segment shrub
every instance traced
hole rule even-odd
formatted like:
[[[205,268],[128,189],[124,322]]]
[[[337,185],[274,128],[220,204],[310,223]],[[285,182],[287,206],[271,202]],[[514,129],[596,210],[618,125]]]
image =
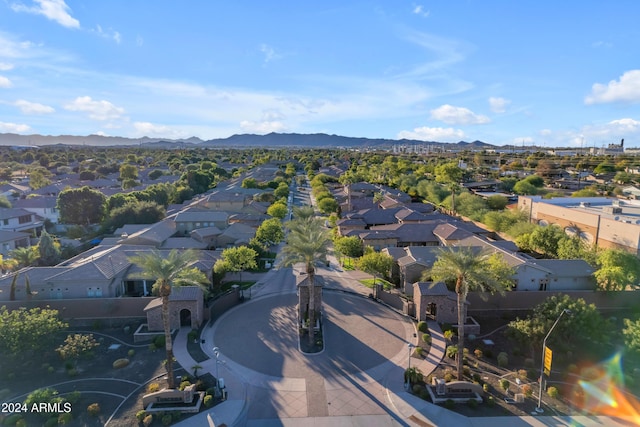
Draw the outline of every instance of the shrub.
[[[53,366],[49,366],[47,369],[48,373],[54,373],[55,371],[54,367]]]
[[[431,339],[432,341],[431,335],[428,333],[424,333],[422,336],[422,341],[427,344],[431,344]]]
[[[490,388],[489,384],[488,383],[484,383],[482,387],[484,392],[489,392]]]
[[[424,388],[420,391],[419,396],[420,398],[424,400],[430,400],[430,396],[428,391]]]
[[[117,359],[117,360],[113,362],[113,368],[116,369],[120,369],[126,367],[129,363],[129,359],[123,358],[119,359]]]
[[[161,421],[163,426],[169,426],[172,422],[172,417],[170,414],[166,414],[162,416]]]
[[[146,411],[145,410],[141,410],[136,413],[136,419],[140,422],[142,422],[147,415]]]
[[[145,427],[149,427],[153,422],[153,414],[149,414],[145,416],[142,422]]]
[[[129,358],[132,358],[135,354],[135,350],[133,349],[128,350],[128,354],[127,352]]]
[[[510,382],[506,379],[501,379],[500,382],[500,386],[505,392],[509,390],[510,386]]]
[[[559,394],[559,392],[557,388],[553,386],[551,386],[547,388],[547,394],[552,398],[557,398]]]
[[[59,414],[58,419],[58,425],[67,425],[71,423],[73,418],[72,413],[70,412],[66,413],[63,413]]]
[[[478,348],[474,350],[474,354],[476,358],[481,359],[483,356],[483,351],[480,349]]]
[[[72,404],[73,405],[74,405],[80,400],[81,396],[81,392],[76,390],[77,391],[70,392],[70,393],[66,395],[66,400]]]
[[[160,384],[156,382],[152,382],[148,384],[147,388],[147,392],[150,393],[156,392],[159,391],[160,387]]]
[[[212,395],[208,394],[206,395],[205,396],[203,402],[205,406],[206,407],[208,408],[212,406],[214,401],[213,402],[214,397]]]
[[[425,321],[421,321],[417,323],[417,328],[419,332],[428,332],[428,326],[426,322]]]
[[[101,410],[101,409],[98,403],[93,403],[89,405],[88,404],[87,411],[89,415],[94,417],[98,416]]]
[[[153,343],[157,348],[161,348],[165,347],[166,344],[165,337],[164,335],[159,335],[154,338]]]
[[[531,358],[525,358],[524,363],[524,367],[528,369],[533,368],[534,368],[534,360]]]
[[[493,397],[494,396],[489,396],[486,400],[486,402],[487,406],[492,407],[496,406],[495,405],[495,401]]]
[[[538,378],[538,372],[537,370],[532,368],[527,370],[527,377],[533,380]]]
[[[154,343],[150,343],[148,346],[149,351],[154,352],[158,349],[157,348],[155,344]]]
[[[444,378],[445,382],[448,382],[446,383],[453,381],[453,377],[454,378],[452,373],[448,372],[449,373],[445,373]]]
[[[196,330],[191,330],[188,334],[188,340],[191,341],[196,340],[198,336],[198,331]]]
[[[527,379],[528,375],[527,371],[523,369],[521,369],[517,371],[517,376],[521,381],[525,381]]]
[[[416,347],[414,351],[415,351],[416,356],[421,357],[423,353],[423,348],[421,347]]]
[[[443,333],[444,338],[448,340],[452,340],[452,339],[455,335],[454,331],[452,330],[448,330]]]
[[[10,426],[15,426],[20,419],[22,419],[22,415],[18,413],[10,415],[4,420],[3,425]]]
[[[191,382],[188,380],[184,380],[186,381],[182,381],[179,385],[179,390],[182,391],[187,387],[191,385]]]
[[[478,402],[474,399],[469,399],[467,402],[467,404],[470,408],[475,409],[478,407]]]
[[[531,397],[533,394],[533,390],[531,386],[527,384],[526,384],[522,386],[522,391],[525,395],[527,397]]]
[[[474,334],[469,334],[467,338],[470,342],[475,340],[476,339],[476,335]]]
[[[211,396],[215,395],[215,387],[211,387],[206,389],[205,395],[209,395]]]
[[[447,399],[445,402],[444,406],[448,409],[453,409],[455,406],[455,402],[451,399]]]
[[[22,418],[23,419],[19,419],[16,423],[16,427],[27,427],[27,425],[26,420]]]
[[[48,418],[44,424],[44,427],[57,427],[58,425],[58,420],[57,415],[56,417],[52,417]]]
[[[67,370],[67,374],[71,377],[73,377],[77,376],[78,373],[76,369],[74,368]]]
[[[497,360],[498,366],[502,367],[506,367],[508,365],[509,361],[507,353],[503,352],[502,352],[498,354]]]
[[[412,386],[412,390],[413,394],[417,395],[423,390],[423,386],[419,384],[415,384]]]
[[[450,358],[455,359],[458,349],[456,345],[451,345],[446,348],[446,356]]]

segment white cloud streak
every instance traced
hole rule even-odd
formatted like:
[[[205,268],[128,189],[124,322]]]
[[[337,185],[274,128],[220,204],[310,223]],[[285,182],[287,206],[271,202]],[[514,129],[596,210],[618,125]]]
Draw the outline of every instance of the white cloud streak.
[[[94,120],[102,121],[118,119],[124,114],[125,110],[121,107],[117,107],[107,100],[95,101],[89,96],[77,97],[74,101],[73,101],[64,105],[65,110],[75,111],[88,113],[89,117]]]
[[[506,109],[508,105],[510,105],[511,101],[507,99],[499,97],[490,97],[489,100],[489,104],[491,111],[495,112],[496,113],[502,113],[506,112]]]
[[[465,135],[463,131],[459,129],[435,127],[420,127],[414,129],[411,131],[402,131],[398,133],[397,138],[400,139],[408,139],[426,141],[437,141],[456,142],[462,139]]]
[[[31,102],[24,100],[19,100],[14,103],[24,114],[47,114],[54,113],[55,109],[52,107],[38,103]]]
[[[462,125],[485,124],[490,122],[490,120],[487,116],[475,114],[475,113],[468,109],[463,107],[457,107],[447,104],[445,104],[435,109],[431,110],[431,118],[437,120],[441,121],[447,124],[458,125]]]
[[[607,84],[595,83],[592,87],[591,94],[585,97],[584,103],[588,105],[607,103],[636,103],[640,102],[640,70],[631,70],[626,72],[617,80],[612,80]]]
[[[57,23],[67,28],[80,28],[80,22],[69,14],[70,9],[64,0],[35,0],[35,6],[28,6],[18,3],[12,4],[11,7],[15,12],[25,12],[44,16],[48,19]]]
[[[31,129],[28,125],[24,124],[20,124],[4,122],[0,122],[0,131],[2,132],[15,133],[23,133],[27,132]]]
[[[12,83],[10,79],[6,77],[2,76],[0,76],[0,88],[8,88],[12,87]]]

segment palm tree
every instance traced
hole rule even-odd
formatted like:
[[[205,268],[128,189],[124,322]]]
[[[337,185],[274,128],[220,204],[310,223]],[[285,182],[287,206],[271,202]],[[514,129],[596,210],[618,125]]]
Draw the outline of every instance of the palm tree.
[[[468,291],[477,291],[493,293],[498,292],[502,293],[508,287],[513,271],[498,255],[485,252],[479,252],[469,247],[459,247],[457,248],[442,248],[436,260],[428,274],[435,285],[439,281],[455,283],[455,292],[457,296],[458,338],[457,359],[457,380],[463,380],[464,325],[466,318],[466,303]]]
[[[166,352],[167,386],[171,389],[175,388],[175,379],[173,373],[173,356],[169,302],[169,298],[173,288],[185,285],[196,285],[204,288],[203,284],[206,280],[206,276],[193,265],[198,259],[197,253],[192,250],[180,251],[173,249],[166,256],[157,249],[128,258],[130,262],[139,266],[142,270],[136,277],[156,280],[153,286],[153,292],[162,298],[162,316],[164,331]]]
[[[20,268],[30,266],[34,264],[38,260],[39,256],[37,251],[37,247],[33,246],[29,247],[19,247],[11,251],[10,255],[15,261]]]
[[[287,239],[286,245],[281,252],[281,265],[286,266],[291,266],[298,263],[304,263],[309,285],[309,300],[308,309],[309,331],[309,341],[311,345],[314,340],[313,328],[315,324],[316,315],[320,308],[315,308],[315,264],[318,263],[326,264],[326,257],[330,242],[330,238],[327,230],[323,228],[320,220],[312,217],[304,219],[299,218],[289,223],[287,228],[291,229]]]

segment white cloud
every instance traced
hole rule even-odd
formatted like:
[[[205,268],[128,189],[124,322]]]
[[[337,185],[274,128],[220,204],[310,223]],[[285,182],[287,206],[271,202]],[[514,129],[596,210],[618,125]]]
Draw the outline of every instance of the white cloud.
[[[22,133],[26,132],[30,130],[29,126],[25,124],[19,124],[3,122],[0,122],[0,131],[4,132],[15,133]]]
[[[282,55],[276,52],[274,48],[266,44],[262,44],[260,47],[260,51],[264,56],[264,62],[265,64],[270,62],[274,60],[282,59]]]
[[[36,5],[30,7],[25,5],[16,3],[11,6],[14,11],[31,13],[45,16],[48,19],[54,21],[63,26],[69,28],[80,28],[80,24],[78,20],[72,17],[69,13],[69,8],[64,0],[35,0]]]
[[[240,126],[244,132],[259,134],[267,134],[273,132],[281,132],[287,129],[285,124],[279,121],[266,121],[256,122],[244,120],[240,124]]]
[[[91,119],[103,121],[107,120],[111,120],[119,118],[124,114],[125,110],[121,107],[117,107],[110,102],[105,100],[97,101],[92,100],[90,96],[77,97],[74,101],[64,105],[64,108],[70,111],[75,111],[86,112]]]
[[[12,85],[11,81],[7,77],[1,76],[0,77],[0,88],[8,88],[12,86]]]
[[[633,103],[640,102],[640,70],[632,70],[624,73],[619,80],[612,80],[607,84],[595,83],[592,87],[591,94],[585,97],[584,103],[588,105],[603,103],[613,103],[618,102]]]
[[[106,39],[109,39],[114,41],[118,44],[120,44],[122,40],[121,35],[119,32],[114,30],[110,28],[106,30],[103,29],[100,25],[96,25],[95,29],[90,31]]]
[[[55,109],[52,107],[38,103],[35,103],[24,100],[18,100],[13,104],[20,108],[21,111],[26,114],[47,114],[55,112]]]
[[[506,107],[511,103],[511,101],[507,99],[499,97],[490,97],[489,100],[490,109],[494,112],[497,113],[503,113],[506,111]]]
[[[0,62],[0,71],[7,71],[13,69],[13,65],[12,64]]]
[[[469,109],[462,107],[457,107],[446,104],[435,109],[431,110],[431,118],[449,124],[460,125],[483,124],[491,122],[487,116],[475,114]]]
[[[430,11],[429,10],[425,10],[423,6],[421,5],[416,5],[413,10],[412,13],[425,17],[427,17],[430,15]]]
[[[432,127],[421,127],[413,129],[413,131],[403,131],[399,132],[397,138],[400,139],[407,139],[427,141],[448,142],[456,142],[464,137],[464,133],[462,130],[450,128]]]
[[[181,139],[190,137],[195,135],[191,126],[170,125],[166,125],[148,122],[133,122],[133,130],[132,137],[142,137],[146,136],[148,137],[172,139]]]

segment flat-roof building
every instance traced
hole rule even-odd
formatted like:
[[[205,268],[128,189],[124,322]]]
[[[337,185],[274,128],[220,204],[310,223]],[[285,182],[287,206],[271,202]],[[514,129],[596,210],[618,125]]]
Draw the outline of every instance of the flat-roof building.
[[[601,248],[610,248],[621,249],[640,256],[640,201],[601,197],[583,198],[562,198],[544,199],[540,196],[519,196],[518,207],[527,214],[530,221],[542,225],[557,225],[561,227],[569,234],[579,233],[584,240]]]

